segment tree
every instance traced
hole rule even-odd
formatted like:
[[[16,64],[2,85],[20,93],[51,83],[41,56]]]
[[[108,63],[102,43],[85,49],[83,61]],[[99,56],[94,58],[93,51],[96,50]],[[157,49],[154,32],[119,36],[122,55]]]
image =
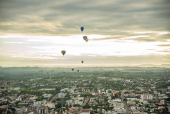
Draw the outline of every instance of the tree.
[[[127,101],[127,98],[124,98],[123,101]]]
[[[93,106],[93,108],[96,112],[97,111],[98,105],[94,105],[96,106]]]
[[[90,111],[90,114],[94,114],[93,111]]]
[[[126,94],[127,94],[131,93],[128,91],[123,92]]]
[[[90,107],[87,102],[86,105],[83,106],[84,109],[90,108]]]
[[[57,100],[53,100],[52,103],[55,103],[56,101]]]
[[[80,104],[75,104],[72,106],[76,107],[80,107]]]
[[[58,103],[54,106],[57,108],[61,108],[62,106],[61,102]]]

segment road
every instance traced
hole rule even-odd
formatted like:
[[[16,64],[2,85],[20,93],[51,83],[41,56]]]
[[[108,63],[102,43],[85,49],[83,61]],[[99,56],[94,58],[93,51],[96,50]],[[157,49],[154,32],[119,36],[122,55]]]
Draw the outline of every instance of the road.
[[[58,94],[56,94],[56,95],[52,97],[52,99],[48,102],[51,102],[57,98],[58,96]]]
[[[125,97],[124,96],[124,91],[122,91],[121,94],[121,99],[124,104],[124,109],[126,109],[126,114],[131,114],[131,111],[128,110],[131,109],[127,106],[127,102],[125,101],[123,101]]]
[[[81,110],[76,113],[79,114],[82,112],[83,108],[82,107],[89,101],[90,97],[87,97],[84,102],[80,108],[80,109]]]

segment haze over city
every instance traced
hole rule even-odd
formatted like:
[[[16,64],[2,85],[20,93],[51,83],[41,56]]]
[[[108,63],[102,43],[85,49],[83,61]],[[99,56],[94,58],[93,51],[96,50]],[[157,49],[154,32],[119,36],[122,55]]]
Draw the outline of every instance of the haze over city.
[[[169,0],[151,0],[147,1],[141,0],[113,0],[115,1],[110,0],[106,1],[100,0],[97,1],[93,0],[66,0],[62,1],[56,0],[49,1],[45,0],[32,1],[24,0],[18,0],[12,1],[4,0],[0,0],[0,66],[67,66],[121,66],[131,66],[149,64],[155,65],[170,64],[170,15],[170,4]],[[83,41],[83,36],[87,36],[89,40],[88,42]],[[61,50],[66,50],[66,54],[64,56],[61,54]],[[84,27],[84,31],[80,31],[80,27]],[[83,65],[80,61],[84,61]]]

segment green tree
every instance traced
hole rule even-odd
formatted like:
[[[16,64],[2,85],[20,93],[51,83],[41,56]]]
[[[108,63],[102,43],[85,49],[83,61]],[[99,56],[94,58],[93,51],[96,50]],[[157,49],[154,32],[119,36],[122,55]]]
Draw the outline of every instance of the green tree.
[[[58,103],[54,106],[57,108],[61,108],[62,106],[61,102]]]

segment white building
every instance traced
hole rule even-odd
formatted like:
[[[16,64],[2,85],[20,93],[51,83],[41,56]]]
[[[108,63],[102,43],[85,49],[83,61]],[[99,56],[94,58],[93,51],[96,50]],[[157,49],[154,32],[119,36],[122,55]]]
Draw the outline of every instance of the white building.
[[[20,89],[20,87],[17,87],[12,90],[19,91]]]
[[[114,109],[123,109],[124,107],[124,103],[114,103]]]
[[[49,98],[53,95],[51,94],[44,94],[44,96],[43,94],[44,98]]]
[[[55,104],[50,102],[49,102],[45,105],[48,106],[50,108],[55,108]]]
[[[22,101],[22,98],[20,96],[15,100],[18,101]]]
[[[131,106],[130,109],[132,110],[136,110],[137,109],[136,106]]]
[[[66,100],[66,104],[72,104],[74,102],[71,100]]]
[[[153,95],[151,94],[142,94],[141,97],[141,101],[153,100],[151,99],[153,99]]]
[[[63,97],[63,99],[66,95],[66,93],[58,93],[58,97],[61,98]]]
[[[99,89],[98,92],[100,94],[103,92]]]
[[[48,101],[44,100],[42,101],[38,101],[34,102],[34,105],[33,106],[45,105],[47,102]]]
[[[119,103],[121,102],[121,99],[114,99],[111,101]]]

